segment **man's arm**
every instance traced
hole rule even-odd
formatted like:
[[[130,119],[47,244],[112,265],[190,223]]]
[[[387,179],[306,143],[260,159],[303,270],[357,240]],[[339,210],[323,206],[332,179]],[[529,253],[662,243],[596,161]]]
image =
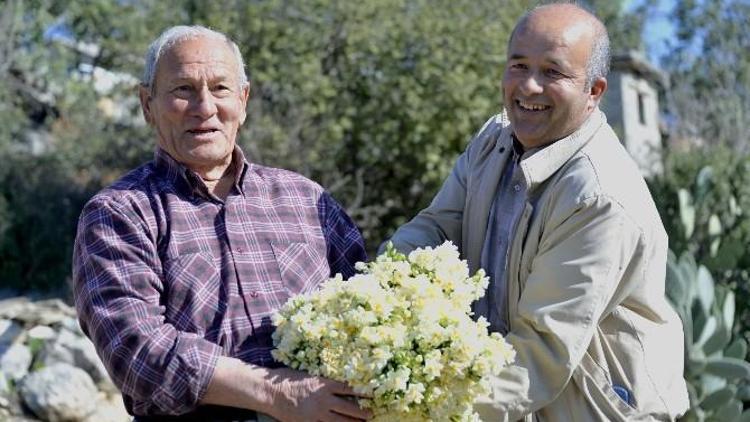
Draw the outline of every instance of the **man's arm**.
[[[253,409],[271,416],[280,421],[340,421],[365,420],[371,417],[371,412],[359,408],[357,404],[343,396],[355,396],[354,391],[345,384],[286,368],[270,369],[248,364],[234,358],[220,357],[210,384],[201,403]]]
[[[635,224],[626,217],[618,204],[604,198],[592,198],[584,201],[570,212],[561,213],[541,240],[538,253],[531,265],[531,270],[519,301],[517,315],[511,320],[511,331],[506,338],[516,349],[516,363],[491,381],[491,394],[481,399],[475,407],[483,416],[498,420],[517,420],[551,402],[566,386],[587,350],[602,314],[617,288],[622,272],[621,264],[628,261],[637,248],[640,233]]]
[[[355,263],[360,262],[366,262],[367,256],[364,241],[360,232],[356,225],[337,201],[327,192],[323,192],[318,200],[317,207],[323,233],[325,237],[327,249],[326,253],[331,275],[341,274],[344,278],[348,278],[355,274]]]
[[[164,307],[160,301],[165,289],[160,276],[162,268],[155,244],[143,217],[132,210],[110,201],[95,199],[85,207],[79,222],[74,252],[73,272],[75,301],[82,328],[93,342],[113,381],[123,393],[135,399],[139,404],[148,403],[148,409],[135,408],[136,413],[156,410],[161,414],[183,414],[193,409],[203,394],[212,376],[221,348],[193,333],[180,332],[172,325],[165,322]]]

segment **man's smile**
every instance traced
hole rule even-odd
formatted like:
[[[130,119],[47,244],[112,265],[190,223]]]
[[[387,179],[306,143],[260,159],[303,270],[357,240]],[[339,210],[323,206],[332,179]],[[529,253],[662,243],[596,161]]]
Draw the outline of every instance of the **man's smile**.
[[[516,100],[515,102],[520,109],[524,111],[545,111],[551,109],[551,106],[543,104],[528,102],[520,100]]]

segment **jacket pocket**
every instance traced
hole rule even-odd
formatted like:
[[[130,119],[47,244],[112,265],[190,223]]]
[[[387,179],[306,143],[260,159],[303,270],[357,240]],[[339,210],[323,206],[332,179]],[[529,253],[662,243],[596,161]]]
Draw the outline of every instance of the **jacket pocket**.
[[[591,355],[587,352],[573,374],[573,379],[585,401],[591,408],[582,412],[598,416],[594,420],[598,419],[609,421],[628,421],[651,420],[629,404],[619,395],[609,376],[603,368],[595,362]]]

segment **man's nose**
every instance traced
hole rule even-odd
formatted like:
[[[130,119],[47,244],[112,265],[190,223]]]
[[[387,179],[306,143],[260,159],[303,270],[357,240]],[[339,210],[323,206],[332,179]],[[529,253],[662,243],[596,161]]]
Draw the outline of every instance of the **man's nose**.
[[[524,95],[530,95],[541,94],[544,89],[542,84],[539,78],[539,75],[535,72],[529,72],[520,83],[519,86],[521,90]]]
[[[215,99],[211,91],[208,87],[205,86],[198,90],[197,91],[194,100],[193,109],[193,113],[202,117],[209,117],[217,113],[217,109]]]

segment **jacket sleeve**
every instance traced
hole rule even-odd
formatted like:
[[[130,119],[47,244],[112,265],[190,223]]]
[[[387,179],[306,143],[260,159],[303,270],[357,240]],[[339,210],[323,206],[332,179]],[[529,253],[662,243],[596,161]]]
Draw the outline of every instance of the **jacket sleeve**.
[[[75,302],[82,328],[92,340],[113,381],[124,394],[160,414],[182,414],[194,409],[204,394],[212,376],[221,348],[193,333],[181,332],[165,321],[161,298],[165,288],[161,279],[162,268],[154,240],[140,216],[115,203],[95,199],[86,206],[80,220],[74,249],[73,270]]]
[[[526,282],[507,339],[516,349],[517,355],[515,364],[491,381],[491,393],[477,402],[476,409],[487,420],[517,420],[543,407],[555,399],[564,389],[587,349],[605,309],[616,290],[624,268],[638,249],[640,232],[632,221],[628,219],[617,203],[605,197],[583,199],[573,210],[556,214],[557,218],[548,220],[549,227],[540,241],[538,253],[531,262]]]
[[[492,116],[474,136],[467,149],[458,158],[450,174],[428,207],[419,212],[413,219],[399,228],[390,239],[396,249],[402,252],[407,253],[419,247],[440,245],[447,240],[452,241],[461,251],[463,217],[466,202],[468,178],[468,173],[471,168],[471,158],[474,154],[474,150],[480,147],[479,142],[492,129],[493,123],[497,120],[497,116]],[[380,246],[379,253],[384,250],[385,243]]]

